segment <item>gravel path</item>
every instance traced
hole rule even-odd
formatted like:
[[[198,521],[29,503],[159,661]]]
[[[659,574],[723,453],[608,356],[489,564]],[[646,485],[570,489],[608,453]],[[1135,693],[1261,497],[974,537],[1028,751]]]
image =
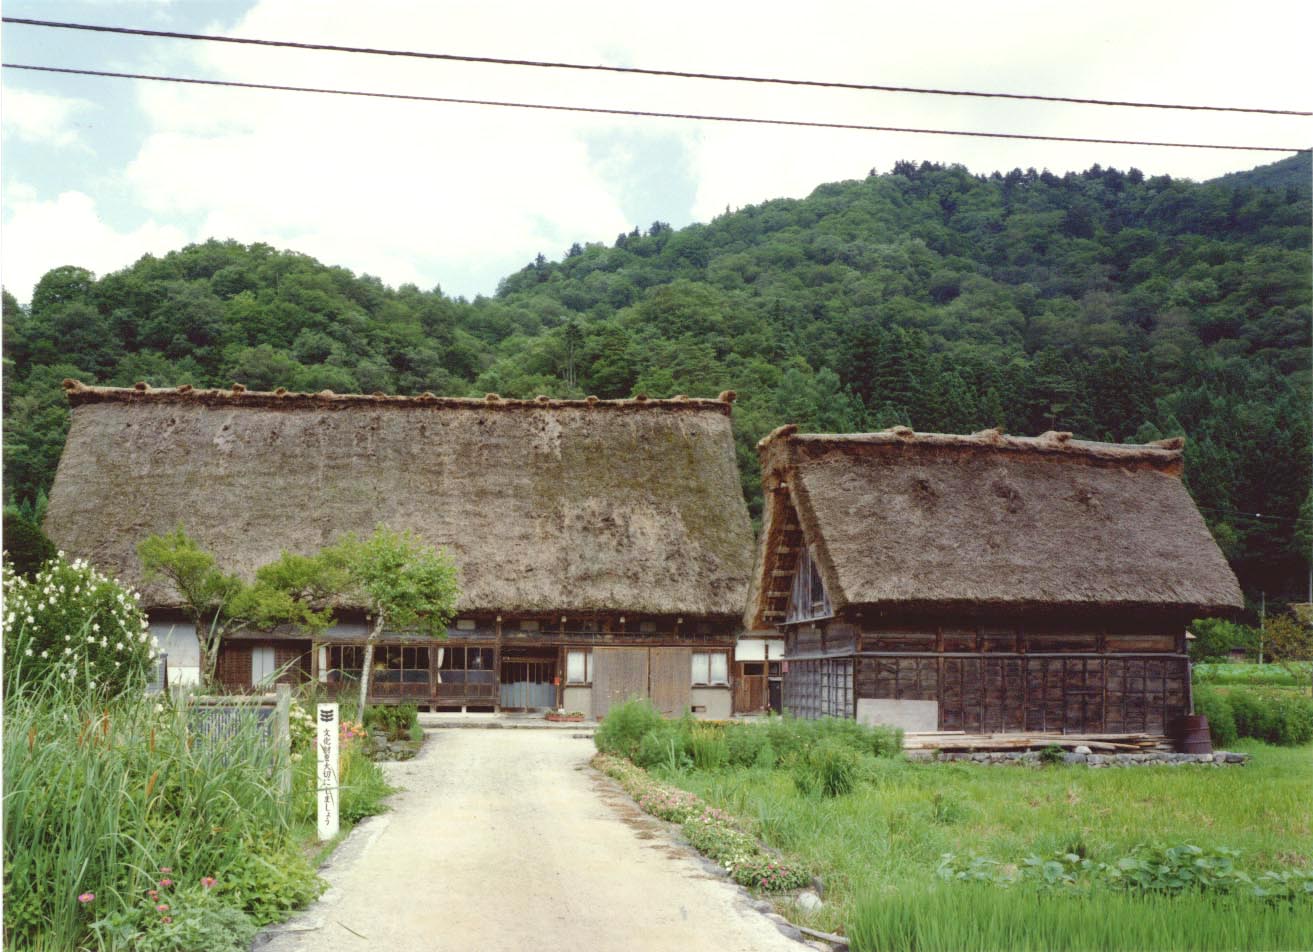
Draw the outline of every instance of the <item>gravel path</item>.
[[[587,766],[593,743],[558,730],[431,730],[419,758],[389,767],[391,780],[406,791],[392,798],[392,812],[362,823],[335,855],[325,874],[332,887],[318,903],[255,946],[263,952],[494,950],[679,950],[683,952],[797,952],[808,947],[785,936],[736,886],[714,873],[690,848],[673,843],[662,824],[641,813],[619,788]]]

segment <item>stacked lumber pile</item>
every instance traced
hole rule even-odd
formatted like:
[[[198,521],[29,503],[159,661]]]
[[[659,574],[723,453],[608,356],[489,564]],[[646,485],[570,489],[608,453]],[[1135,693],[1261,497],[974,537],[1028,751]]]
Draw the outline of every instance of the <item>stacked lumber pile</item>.
[[[1041,749],[1054,745],[1067,749],[1084,746],[1095,752],[1106,753],[1130,753],[1156,750],[1173,749],[1169,737],[1140,733],[1096,733],[1082,734],[1026,733],[970,734],[959,731],[904,733],[904,750],[979,751],[999,751]]]

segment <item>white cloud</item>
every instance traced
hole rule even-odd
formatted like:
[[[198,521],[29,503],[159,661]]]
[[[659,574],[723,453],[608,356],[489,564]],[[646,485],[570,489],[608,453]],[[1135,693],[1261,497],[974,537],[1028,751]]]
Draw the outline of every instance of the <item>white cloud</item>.
[[[103,274],[126,266],[147,253],[163,253],[176,248],[189,239],[178,227],[150,221],[128,231],[119,231],[105,224],[98,214],[94,199],[79,191],[63,192],[52,200],[41,200],[30,186],[19,183],[5,187],[4,241],[0,247],[4,287],[22,301],[30,300],[33,288],[42,275],[51,268],[72,264]]]
[[[27,143],[67,148],[71,146],[91,151],[76,127],[75,119],[78,114],[94,107],[92,103],[82,99],[70,98],[10,87],[5,89],[0,100],[0,124],[6,137],[11,136]]]

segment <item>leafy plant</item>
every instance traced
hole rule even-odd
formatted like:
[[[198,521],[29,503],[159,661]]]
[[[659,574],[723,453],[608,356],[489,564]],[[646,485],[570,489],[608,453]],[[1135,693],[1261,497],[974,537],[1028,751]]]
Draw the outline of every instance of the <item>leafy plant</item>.
[[[6,559],[3,564],[5,681],[12,696],[22,684],[39,685],[52,677],[100,694],[115,693],[131,687],[139,689],[146,683],[158,653],[136,595],[81,560],[68,561],[60,554],[46,564],[30,581],[17,574]]]
[[[1039,753],[1039,759],[1042,764],[1049,765],[1054,765],[1064,763],[1065,751],[1059,744],[1049,744],[1042,749]]]
[[[648,699],[636,698],[615,706],[606,714],[594,735],[594,741],[599,751],[615,754],[633,759],[639,751],[644,735],[656,730],[662,723],[662,717]]]

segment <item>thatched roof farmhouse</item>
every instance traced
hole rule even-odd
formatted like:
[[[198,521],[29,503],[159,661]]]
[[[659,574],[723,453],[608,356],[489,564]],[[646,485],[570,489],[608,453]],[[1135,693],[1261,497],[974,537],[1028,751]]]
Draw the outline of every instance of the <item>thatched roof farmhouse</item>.
[[[969,436],[918,434],[904,427],[871,434],[810,435],[783,426],[759,444],[767,506],[746,621],[750,627],[777,625],[789,638],[785,704],[796,711],[857,716],[923,730],[1090,730],[1166,732],[1189,705],[1184,629],[1190,618],[1242,607],[1239,587],[1181,481],[1183,440],[1136,446],[1077,441],[1060,432],[1029,439],[988,431]]]
[[[595,666],[604,691],[650,693],[649,665],[680,666],[666,657],[648,657],[651,646],[679,648],[685,674],[667,702],[689,701],[691,638],[731,648],[751,571],[751,530],[737,475],[730,424],[732,393],[719,399],[525,400],[275,393],[215,390],[92,387],[65,382],[74,417],[51,494],[46,530],[57,543],[144,589],[146,603],[167,611],[174,593],[142,582],[134,547],[143,537],[181,525],[227,569],[248,576],[283,550],[312,552],[349,532],[367,534],[378,524],[408,530],[451,553],[460,571],[460,613],[448,652],[398,653],[403,685],[419,685],[425,663],[432,677],[408,696],[436,703],[440,672],[460,653],[465,675],[519,659],[534,703],[514,706],[597,706],[583,692],[562,699],[550,681],[593,686]],[[620,669],[598,658],[567,657],[568,644],[615,650]],[[350,645],[354,636],[349,626],[327,640]],[[329,672],[340,669],[325,654],[317,658]]]

